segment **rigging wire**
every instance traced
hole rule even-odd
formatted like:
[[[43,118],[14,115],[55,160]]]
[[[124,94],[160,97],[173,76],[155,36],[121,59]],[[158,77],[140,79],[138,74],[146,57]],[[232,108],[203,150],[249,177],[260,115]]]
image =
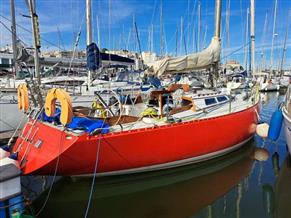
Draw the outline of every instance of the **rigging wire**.
[[[80,39],[82,29],[83,21],[84,23],[85,14],[84,12],[84,15],[83,15],[79,30],[79,31],[76,38],[74,47],[73,48],[73,53],[71,58],[70,63],[68,70],[68,75],[69,77],[69,73],[72,67],[72,62],[74,61],[75,57],[76,50],[78,46]]]
[[[13,34],[11,29],[4,23],[0,20],[0,24],[2,24],[4,28],[8,30],[11,34]],[[17,36],[16,36],[18,40],[25,44],[25,42]],[[0,16],[1,16],[1,15],[0,14]]]
[[[64,50],[59,46],[58,45],[53,43],[54,42],[51,42],[43,37],[41,37],[41,40],[52,46],[53,46],[63,51],[66,51]],[[32,31],[22,26],[23,25],[16,24],[16,26],[25,31],[29,33],[32,33]],[[1,13],[0,16],[1,17],[6,20],[10,22],[11,22],[11,20],[3,15]],[[0,22],[3,24],[1,25],[6,25],[1,21]],[[22,39],[21,41],[23,42]],[[10,28],[9,29],[10,31]]]
[[[248,42],[237,49],[230,53],[222,57],[221,56],[221,60],[222,60],[229,57],[230,56],[236,53],[242,49],[248,46],[251,42],[250,40],[249,42]]]

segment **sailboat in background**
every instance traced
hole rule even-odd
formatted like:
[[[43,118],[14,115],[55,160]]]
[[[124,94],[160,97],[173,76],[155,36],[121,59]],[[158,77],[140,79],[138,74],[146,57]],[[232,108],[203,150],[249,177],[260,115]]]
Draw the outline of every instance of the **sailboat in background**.
[[[14,78],[3,78],[0,82],[0,134],[5,132],[5,136],[12,135],[14,130],[23,127],[25,120],[26,122],[25,116],[22,121],[23,114],[18,109],[17,88],[20,84],[33,82],[34,83],[39,83],[39,87],[45,92],[50,88],[57,87],[61,87],[74,94],[73,101],[74,104],[78,104],[82,103],[86,106],[91,106],[95,98],[95,92],[101,92],[106,90],[117,91],[134,91],[147,90],[153,87],[151,84],[142,85],[141,80],[137,80],[140,72],[137,73],[126,70],[116,73],[120,75],[115,77],[117,81],[100,80],[100,79],[91,77],[89,82],[87,75],[83,76],[78,76],[70,75],[71,68],[73,59],[70,62],[68,72],[64,75],[49,77],[43,77],[40,71],[40,67],[43,63],[50,64],[51,60],[47,60],[39,57],[40,41],[38,23],[32,24],[32,29],[35,29],[34,34],[36,35],[33,37],[39,40],[33,42],[35,43],[35,50],[29,54],[22,43],[17,42],[16,30],[15,9],[14,0],[11,0],[12,40],[14,60],[15,68],[14,66],[15,74]],[[93,57],[96,67],[100,67],[103,61],[107,63],[109,59],[112,64],[123,64],[126,66],[133,66],[136,62],[132,59],[113,54],[109,54],[100,52],[97,46],[94,51],[98,57]],[[26,64],[37,63],[34,68],[34,73],[32,68],[30,73],[30,75],[34,74],[34,78],[29,77],[25,79],[18,78],[19,70],[21,63],[22,62]],[[34,4],[28,2],[28,6],[31,17],[37,12]],[[131,82],[128,78],[130,73],[130,77],[135,80]],[[35,56],[37,60],[33,61],[33,56]],[[104,75],[107,69],[105,65]]]
[[[13,61],[14,67],[14,73],[15,73],[11,86],[14,89],[4,89],[3,91],[2,84],[2,79],[0,82],[0,134],[4,133],[5,135],[9,132],[14,133],[11,131],[14,131],[19,125],[20,120],[23,121],[21,122],[26,121],[23,114],[18,110],[17,103],[17,98],[16,91],[15,87],[17,87],[18,83],[15,83],[15,78],[18,74],[19,70],[19,67],[17,61]],[[11,24],[13,54],[14,60],[16,60],[16,30],[15,9],[14,0],[11,0],[10,3],[11,14],[11,18],[12,24]],[[10,80],[5,81],[5,82],[9,81],[10,84]],[[22,119],[20,118],[23,117]]]
[[[270,68],[271,68],[270,72],[253,72],[253,76],[256,78],[256,82],[260,85],[260,90],[261,92],[278,91],[280,90],[280,85],[279,81],[276,80],[276,78],[273,78],[273,63],[274,65],[273,58],[274,42],[275,38],[277,35],[275,32],[276,27],[277,9],[277,0],[275,0],[274,11],[273,28],[272,35],[272,39],[271,58],[271,63]],[[253,58],[255,54],[254,51],[255,48],[252,48],[253,54],[252,52],[252,56]],[[252,61],[252,66],[255,62]]]

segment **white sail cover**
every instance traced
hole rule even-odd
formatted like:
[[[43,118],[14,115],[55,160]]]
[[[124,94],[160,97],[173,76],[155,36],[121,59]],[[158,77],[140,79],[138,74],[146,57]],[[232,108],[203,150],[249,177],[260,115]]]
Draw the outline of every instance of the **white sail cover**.
[[[150,66],[149,65],[148,73],[151,74],[158,76],[165,75],[163,74],[168,74],[180,72],[185,72],[193,70],[202,69],[206,68],[219,61],[220,57],[220,51],[221,47],[220,43],[220,39],[216,37],[213,37],[211,42],[209,46],[205,49],[200,52],[187,55],[180,57],[167,57],[161,60],[157,61]]]

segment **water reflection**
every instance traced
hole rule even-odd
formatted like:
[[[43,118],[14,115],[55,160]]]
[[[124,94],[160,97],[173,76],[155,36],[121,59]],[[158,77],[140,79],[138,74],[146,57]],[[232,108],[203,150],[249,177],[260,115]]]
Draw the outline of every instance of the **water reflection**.
[[[290,217],[291,215],[291,209],[290,205],[291,199],[291,191],[290,187],[291,183],[291,159],[289,155],[285,160],[279,172],[279,174],[276,180],[275,184],[275,188],[274,201],[275,201],[274,206],[274,217]]]
[[[217,212],[211,205],[216,199],[221,197],[234,187],[237,187],[238,196],[236,200],[237,208],[235,213],[239,213],[239,207],[243,192],[243,183],[241,182],[251,171],[254,160],[255,153],[255,149],[251,144],[231,154],[218,159],[196,165],[178,168],[170,170],[144,174],[97,179],[90,210],[90,217],[188,217],[192,216],[206,206],[208,215],[213,215]],[[90,190],[91,178],[87,179],[78,179],[64,178],[55,185],[49,201],[45,209],[41,215],[44,217],[80,217],[84,216]],[[41,206],[47,193],[42,194],[44,195],[34,204],[36,209]],[[222,209],[227,212],[228,199],[226,199]]]
[[[263,200],[265,204],[265,209],[267,214],[271,217],[278,218],[276,217],[285,218],[290,217],[291,213],[290,201],[291,199],[291,191],[290,187],[291,181],[291,157],[287,156],[281,167],[281,170],[279,166],[274,167],[274,170],[279,172],[275,172],[276,176],[277,176],[274,185],[268,183],[263,185]]]

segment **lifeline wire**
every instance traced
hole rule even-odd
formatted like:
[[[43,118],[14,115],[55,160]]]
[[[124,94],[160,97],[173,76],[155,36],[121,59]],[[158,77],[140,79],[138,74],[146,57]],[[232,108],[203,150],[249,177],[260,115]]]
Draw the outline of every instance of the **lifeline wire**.
[[[23,142],[27,141],[30,136],[31,132],[32,132],[33,128],[36,124],[38,119],[36,118],[30,127],[30,128],[27,133],[26,137],[24,139],[18,146],[18,148],[17,148],[15,153],[19,152],[23,144]],[[27,147],[21,160],[20,162],[21,164],[24,159],[31,145],[31,143],[29,143],[29,145]],[[42,113],[43,107],[42,107],[37,115]],[[24,130],[23,133],[24,135]]]
[[[10,138],[7,145],[10,146],[12,142],[12,141],[15,136],[17,132],[20,128],[22,123],[23,122],[25,117],[26,117],[26,113],[25,115],[24,113],[19,123],[18,124],[18,125],[14,132]]]

